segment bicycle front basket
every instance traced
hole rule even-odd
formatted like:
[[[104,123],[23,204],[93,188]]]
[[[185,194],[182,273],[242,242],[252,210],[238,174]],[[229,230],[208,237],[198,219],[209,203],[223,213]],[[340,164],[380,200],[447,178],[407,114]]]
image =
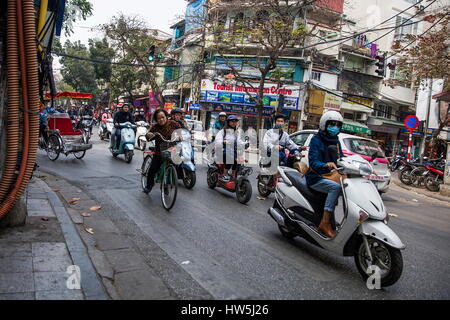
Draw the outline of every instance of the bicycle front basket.
[[[161,152],[161,156],[163,160],[163,161],[168,160],[172,159],[171,158],[171,152],[169,150],[165,150]]]

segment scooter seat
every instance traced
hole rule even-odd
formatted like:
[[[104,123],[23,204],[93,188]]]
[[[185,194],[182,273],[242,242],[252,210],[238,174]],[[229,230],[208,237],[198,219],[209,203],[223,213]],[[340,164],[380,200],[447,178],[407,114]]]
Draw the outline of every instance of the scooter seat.
[[[285,173],[286,175],[295,187],[310,203],[318,204],[322,205],[326,200],[327,194],[325,193],[318,192],[308,187],[305,177],[297,171],[286,171]]]

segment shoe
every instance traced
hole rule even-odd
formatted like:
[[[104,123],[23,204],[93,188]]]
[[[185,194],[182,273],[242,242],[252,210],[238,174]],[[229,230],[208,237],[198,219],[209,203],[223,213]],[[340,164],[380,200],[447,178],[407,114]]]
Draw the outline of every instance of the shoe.
[[[318,228],[323,234],[329,238],[334,238],[336,235],[332,228],[331,223],[327,222],[321,222]]]

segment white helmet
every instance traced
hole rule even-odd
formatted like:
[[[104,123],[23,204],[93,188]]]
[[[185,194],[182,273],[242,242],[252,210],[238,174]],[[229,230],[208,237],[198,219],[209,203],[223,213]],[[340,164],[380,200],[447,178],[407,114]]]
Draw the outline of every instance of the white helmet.
[[[224,112],[220,112],[219,114],[219,118],[221,116],[226,116],[228,115]]]
[[[338,121],[342,123],[343,123],[343,118],[341,114],[339,112],[335,111],[327,111],[327,112],[323,114],[320,120],[319,125],[319,129],[323,131],[325,131],[326,127],[326,123],[329,121]]]

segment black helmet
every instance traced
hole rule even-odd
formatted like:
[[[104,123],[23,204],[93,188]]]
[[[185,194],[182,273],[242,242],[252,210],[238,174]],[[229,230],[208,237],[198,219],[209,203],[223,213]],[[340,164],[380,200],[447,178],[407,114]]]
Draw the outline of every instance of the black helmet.
[[[177,107],[177,108],[172,109],[171,114],[179,113],[183,114],[184,113],[182,109]]]

